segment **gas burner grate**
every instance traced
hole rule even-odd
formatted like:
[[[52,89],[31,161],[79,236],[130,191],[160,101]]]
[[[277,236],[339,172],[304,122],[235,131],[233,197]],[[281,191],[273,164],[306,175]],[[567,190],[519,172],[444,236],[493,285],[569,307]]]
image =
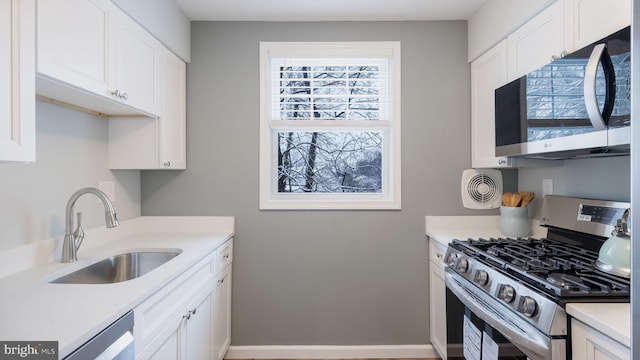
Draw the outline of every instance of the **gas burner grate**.
[[[479,238],[481,239],[453,240],[457,247],[470,256],[510,274],[523,282],[535,287],[555,297],[601,296],[612,297],[628,297],[630,293],[630,281],[622,278],[602,272],[594,266],[598,253],[575,245],[545,238]],[[557,281],[554,277],[564,278],[564,282]]]

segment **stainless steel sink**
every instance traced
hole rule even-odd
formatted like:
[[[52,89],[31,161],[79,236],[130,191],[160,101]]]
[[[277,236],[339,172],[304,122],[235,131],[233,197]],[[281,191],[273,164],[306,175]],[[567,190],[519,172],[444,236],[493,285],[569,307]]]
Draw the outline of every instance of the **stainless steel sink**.
[[[107,284],[125,281],[137,278],[155,269],[180,254],[183,251],[179,249],[169,249],[171,250],[138,251],[125,253],[111,256],[73,272],[50,281],[50,283],[69,284]]]

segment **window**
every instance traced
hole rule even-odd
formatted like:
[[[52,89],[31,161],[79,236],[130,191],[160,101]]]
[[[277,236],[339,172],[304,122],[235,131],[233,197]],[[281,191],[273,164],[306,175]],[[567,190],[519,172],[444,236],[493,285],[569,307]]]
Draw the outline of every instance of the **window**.
[[[260,42],[261,81],[260,150],[260,209],[400,209],[400,42]]]

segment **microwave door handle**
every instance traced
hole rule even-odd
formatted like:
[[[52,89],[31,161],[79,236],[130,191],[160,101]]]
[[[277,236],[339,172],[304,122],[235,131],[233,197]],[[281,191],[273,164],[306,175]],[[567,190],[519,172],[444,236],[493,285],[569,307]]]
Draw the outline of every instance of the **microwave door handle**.
[[[606,125],[608,125],[614,106],[616,94],[616,84],[615,69],[612,60],[607,51],[606,47],[601,60],[603,66],[606,85],[606,89],[604,105],[602,115]]]
[[[594,47],[589,59],[585,70],[584,87],[584,95],[587,112],[590,121],[595,130],[603,130],[606,128],[604,119],[599,107],[596,95],[596,77],[598,66],[602,57],[606,49],[606,44],[599,44]]]

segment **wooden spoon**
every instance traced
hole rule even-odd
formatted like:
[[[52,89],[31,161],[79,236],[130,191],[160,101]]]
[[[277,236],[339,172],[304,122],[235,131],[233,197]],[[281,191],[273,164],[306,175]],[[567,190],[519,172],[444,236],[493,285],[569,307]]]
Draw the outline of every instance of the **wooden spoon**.
[[[525,191],[518,193],[520,194],[522,198],[522,203],[521,201],[520,207],[525,207],[534,199],[535,195],[535,193],[533,192],[523,192]]]
[[[503,202],[505,206],[512,207],[517,207],[521,201],[521,195],[518,193],[504,193],[503,196]]]

